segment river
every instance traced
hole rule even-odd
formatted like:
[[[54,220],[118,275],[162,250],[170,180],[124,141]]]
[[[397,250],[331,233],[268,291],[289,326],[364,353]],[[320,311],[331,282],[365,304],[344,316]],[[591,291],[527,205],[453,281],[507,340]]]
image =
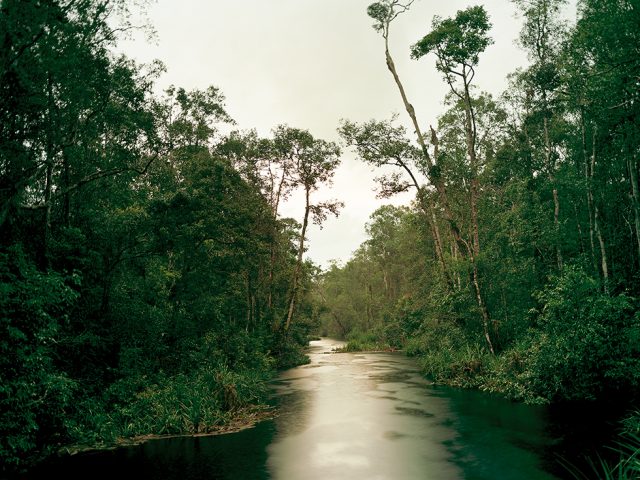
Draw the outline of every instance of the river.
[[[491,480],[572,478],[557,464],[558,452],[562,452],[562,438],[554,433],[547,409],[509,402],[487,394],[433,386],[421,376],[414,362],[400,353],[328,353],[341,342],[325,339],[311,342],[310,363],[284,372],[273,382],[274,402],[281,412],[275,419],[262,422],[253,428],[232,434],[195,438],[187,437],[153,440],[139,446],[82,454],[52,461],[32,472],[28,478],[90,478],[95,479],[142,478],[187,480],[194,479],[242,479],[325,480],[484,479]]]

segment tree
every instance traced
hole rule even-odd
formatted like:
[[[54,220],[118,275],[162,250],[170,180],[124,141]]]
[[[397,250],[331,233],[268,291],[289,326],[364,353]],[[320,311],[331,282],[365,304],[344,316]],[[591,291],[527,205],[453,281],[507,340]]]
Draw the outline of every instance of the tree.
[[[321,224],[326,218],[329,213],[337,216],[342,203],[337,201],[324,202],[312,204],[310,198],[312,192],[317,190],[321,185],[330,183],[340,162],[340,150],[336,144],[315,138],[307,131],[284,126],[280,126],[274,132],[274,145],[281,158],[289,158],[291,162],[291,180],[292,184],[303,189],[305,197],[305,207],[297,252],[297,258],[295,267],[292,277],[289,304],[283,328],[285,332],[289,330],[294,314],[298,298],[305,240],[310,214],[315,224]]]
[[[477,261],[481,251],[478,219],[479,179],[479,161],[477,157],[477,124],[470,90],[475,74],[475,68],[479,61],[479,56],[492,41],[487,34],[491,26],[486,12],[483,7],[478,6],[458,11],[454,19],[434,19],[431,31],[412,47],[412,58],[418,59],[432,52],[437,56],[436,68],[443,73],[452,93],[459,98],[464,107],[465,116],[463,121],[470,173],[469,204],[472,233],[470,242],[463,240],[460,236],[459,243],[471,262],[472,280],[478,305],[481,312],[484,334],[489,350],[493,353],[494,349],[490,331],[491,321],[488,309],[483,295]]]
[[[561,139],[563,122],[561,101],[558,91],[560,87],[560,70],[559,66],[561,49],[560,40],[564,34],[565,25],[560,21],[558,15],[566,0],[514,0],[515,4],[522,10],[525,21],[520,36],[520,43],[527,52],[533,63],[521,75],[528,96],[526,105],[530,119],[524,127],[532,142],[537,121],[542,118],[542,136],[543,168],[551,185],[553,198],[554,239],[558,270],[562,267],[562,255],[560,221],[560,202],[556,175],[559,143]]]
[[[117,1],[109,6],[86,0],[79,2],[56,2],[45,5],[12,1],[4,2],[0,18],[1,32],[4,44],[0,60],[0,124],[0,182],[2,193],[0,197],[0,223],[5,239],[13,239],[21,219],[38,217],[41,233],[27,242],[36,250],[42,266],[47,266],[54,222],[59,218],[58,226],[72,226],[73,197],[87,184],[118,175],[144,172],[156,156],[154,145],[154,126],[147,104],[152,79],[156,72],[155,66],[148,74],[125,58],[112,56],[109,51],[117,37],[117,28],[112,27],[107,20],[117,6]]]
[[[449,209],[445,186],[439,176],[437,166],[431,156],[422,130],[419,125],[414,106],[410,103],[390,52],[389,45],[390,28],[391,24],[399,15],[408,11],[414,0],[403,3],[398,0],[385,0],[370,5],[367,10],[368,15],[377,22],[372,27],[383,36],[385,48],[385,56],[387,67],[393,77],[403,102],[406,111],[410,118],[415,129],[416,136],[422,155],[420,163],[424,172],[428,177],[431,183],[436,187],[444,214],[455,239],[459,230]],[[433,200],[429,201],[423,196],[421,201],[428,210],[427,218],[431,218],[431,227],[434,236],[436,252],[440,260],[443,276],[450,282],[444,257],[444,249],[438,223],[436,219],[436,207]],[[438,142],[435,131],[431,128],[432,141]],[[437,162],[437,152],[434,152],[435,161]]]
[[[395,194],[415,188],[417,200],[424,214],[433,236],[436,256],[439,262],[442,274],[447,284],[452,284],[445,258],[443,242],[436,213],[435,200],[424,180],[429,176],[428,167],[432,177],[440,176],[435,165],[427,167],[421,152],[407,140],[405,128],[393,125],[394,117],[389,121],[377,121],[373,120],[360,125],[344,120],[338,131],[348,146],[354,146],[360,158],[364,161],[378,168],[387,166],[396,167],[397,171],[377,177],[380,188],[378,195],[382,198],[388,198]]]

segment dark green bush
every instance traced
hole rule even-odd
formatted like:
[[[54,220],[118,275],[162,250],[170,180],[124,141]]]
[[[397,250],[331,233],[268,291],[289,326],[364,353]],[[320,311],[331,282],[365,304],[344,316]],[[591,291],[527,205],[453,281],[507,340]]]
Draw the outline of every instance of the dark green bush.
[[[532,373],[533,389],[543,397],[553,400],[595,399],[605,392],[636,390],[640,382],[640,323],[635,308],[635,300],[623,294],[612,296],[602,292],[597,281],[587,275],[580,268],[566,267],[560,276],[556,277],[537,297],[542,306],[538,319],[539,334],[532,341],[534,348],[529,367]]]

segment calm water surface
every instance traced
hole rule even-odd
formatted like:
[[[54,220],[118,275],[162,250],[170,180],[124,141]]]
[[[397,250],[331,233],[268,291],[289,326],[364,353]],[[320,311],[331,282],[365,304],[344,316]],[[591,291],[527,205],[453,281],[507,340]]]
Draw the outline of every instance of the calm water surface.
[[[281,479],[288,480],[341,479],[392,480],[415,479],[552,479],[564,476],[556,461],[555,445],[560,439],[553,436],[545,409],[511,403],[482,393],[433,387],[420,374],[414,362],[400,353],[340,354],[327,353],[341,342],[325,339],[311,343],[310,364],[286,371],[273,383],[274,399],[281,413],[277,418],[241,432],[222,436],[154,440],[140,446],[87,454],[56,460],[31,473],[30,478],[49,478],[58,473],[64,478],[111,479],[134,477],[160,479]]]

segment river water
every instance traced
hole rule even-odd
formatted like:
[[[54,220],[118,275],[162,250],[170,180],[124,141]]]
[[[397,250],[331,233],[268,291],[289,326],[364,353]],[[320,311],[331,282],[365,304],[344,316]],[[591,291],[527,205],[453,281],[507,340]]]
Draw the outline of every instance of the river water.
[[[420,374],[414,362],[399,353],[328,353],[341,342],[324,339],[310,343],[310,364],[286,371],[273,383],[274,401],[280,412],[278,417],[238,433],[198,438],[185,437],[150,441],[140,446],[78,455],[53,461],[33,471],[28,478],[66,478],[108,479],[129,478],[178,479],[280,479],[284,480],[347,479],[351,480],[458,479],[539,479],[570,478],[556,461],[561,439],[553,433],[546,409],[509,402],[483,393],[431,386]]]

